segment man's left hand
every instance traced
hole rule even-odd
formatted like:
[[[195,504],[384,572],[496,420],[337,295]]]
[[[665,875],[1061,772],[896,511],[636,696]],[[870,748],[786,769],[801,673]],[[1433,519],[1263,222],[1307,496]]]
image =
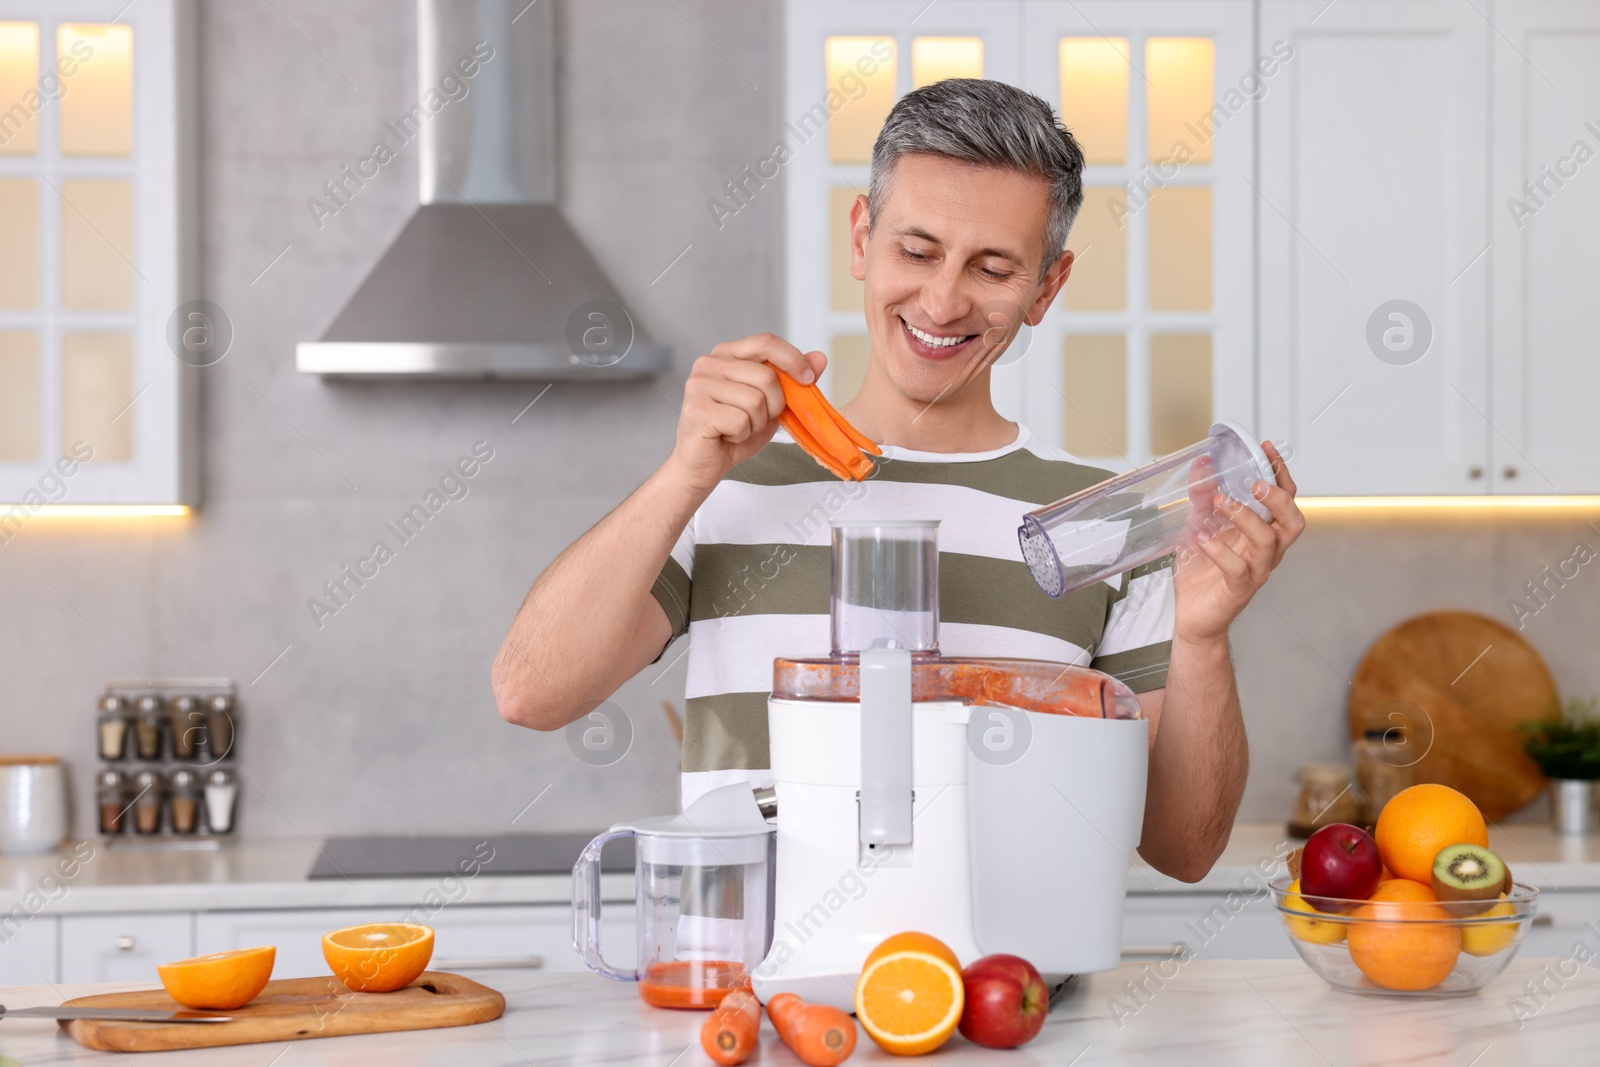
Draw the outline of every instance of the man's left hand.
[[[1297,488],[1280,453],[1269,441],[1262,444],[1274,471],[1277,485],[1258,480],[1252,488],[1255,496],[1269,510],[1271,521],[1264,520],[1248,507],[1219,492],[1214,496],[1214,507],[1233,524],[1218,534],[1196,533],[1194,543],[1179,550],[1175,564],[1176,601],[1175,639],[1197,644],[1221,639],[1305,528],[1305,518],[1294,500]]]

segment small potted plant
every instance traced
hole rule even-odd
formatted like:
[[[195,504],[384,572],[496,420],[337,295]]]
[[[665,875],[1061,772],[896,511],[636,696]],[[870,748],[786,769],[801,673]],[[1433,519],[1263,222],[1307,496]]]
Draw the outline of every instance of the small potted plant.
[[[1558,833],[1593,834],[1597,831],[1596,783],[1600,778],[1600,699],[1572,700],[1551,718],[1523,723],[1526,750],[1550,783],[1554,828]]]

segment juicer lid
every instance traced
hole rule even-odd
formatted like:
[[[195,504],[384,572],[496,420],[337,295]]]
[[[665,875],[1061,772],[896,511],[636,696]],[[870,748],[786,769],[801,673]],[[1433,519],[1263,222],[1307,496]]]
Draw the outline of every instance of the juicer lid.
[[[1244,427],[1229,419],[1212,424],[1209,432],[1213,442],[1212,456],[1223,491],[1231,498],[1247,506],[1263,519],[1271,520],[1271,513],[1262,502],[1255,498],[1252,487],[1257,479],[1277,486],[1276,474],[1262,447]]]
[[[773,832],[775,828],[762,816],[752,788],[748,783],[736,783],[711,790],[699,798],[680,814],[648,817],[614,825],[611,830],[631,830],[637,834],[661,837],[711,839],[735,838]]]

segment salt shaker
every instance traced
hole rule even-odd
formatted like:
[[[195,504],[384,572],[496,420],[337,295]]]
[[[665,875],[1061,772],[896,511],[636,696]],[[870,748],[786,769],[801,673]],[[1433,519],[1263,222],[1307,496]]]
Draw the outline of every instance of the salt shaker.
[[[104,835],[115,835],[123,833],[126,808],[127,778],[121,771],[109,769],[97,775],[97,804],[99,815],[99,830]]]
[[[129,711],[122,697],[112,694],[106,694],[99,699],[98,732],[98,749],[101,760],[114,761],[126,758],[128,746],[127,742],[129,730]]]
[[[200,783],[198,774],[188,769],[178,769],[171,774],[169,783],[170,795],[169,804],[172,832],[179,834],[194,834],[199,827]]]
[[[205,802],[208,826],[212,833],[227,833],[232,832],[238,789],[234,772],[220,769],[210,772],[206,779]]]
[[[170,728],[173,756],[178,759],[188,760],[195,757],[205,734],[205,716],[198,699],[190,695],[180,695],[173,699],[170,720]]]
[[[136,705],[135,735],[137,754],[140,760],[159,760],[162,754],[163,712],[161,699],[153,695],[146,695],[138,698]]]
[[[206,732],[210,755],[213,761],[231,757],[234,740],[233,701],[231,697],[224,695],[218,695],[210,698],[207,703],[206,716],[207,728]]]
[[[135,775],[133,782],[135,794],[133,802],[134,828],[137,833],[144,835],[152,835],[160,832],[163,795],[163,777],[156,771],[144,770]]]

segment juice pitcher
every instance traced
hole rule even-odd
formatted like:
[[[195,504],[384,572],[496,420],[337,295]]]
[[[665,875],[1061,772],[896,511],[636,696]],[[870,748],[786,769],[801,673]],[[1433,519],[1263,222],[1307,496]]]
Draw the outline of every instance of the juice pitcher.
[[[591,969],[610,979],[638,982],[641,998],[653,1006],[667,1008],[714,1008],[728,992],[747,984],[750,971],[764,958],[772,941],[774,836],[748,784],[733,784],[706,793],[680,815],[651,817],[616,825],[587,845],[574,868],[574,947]],[[602,955],[600,857],[605,842],[627,836],[635,837],[638,965],[630,971],[609,966]]]

